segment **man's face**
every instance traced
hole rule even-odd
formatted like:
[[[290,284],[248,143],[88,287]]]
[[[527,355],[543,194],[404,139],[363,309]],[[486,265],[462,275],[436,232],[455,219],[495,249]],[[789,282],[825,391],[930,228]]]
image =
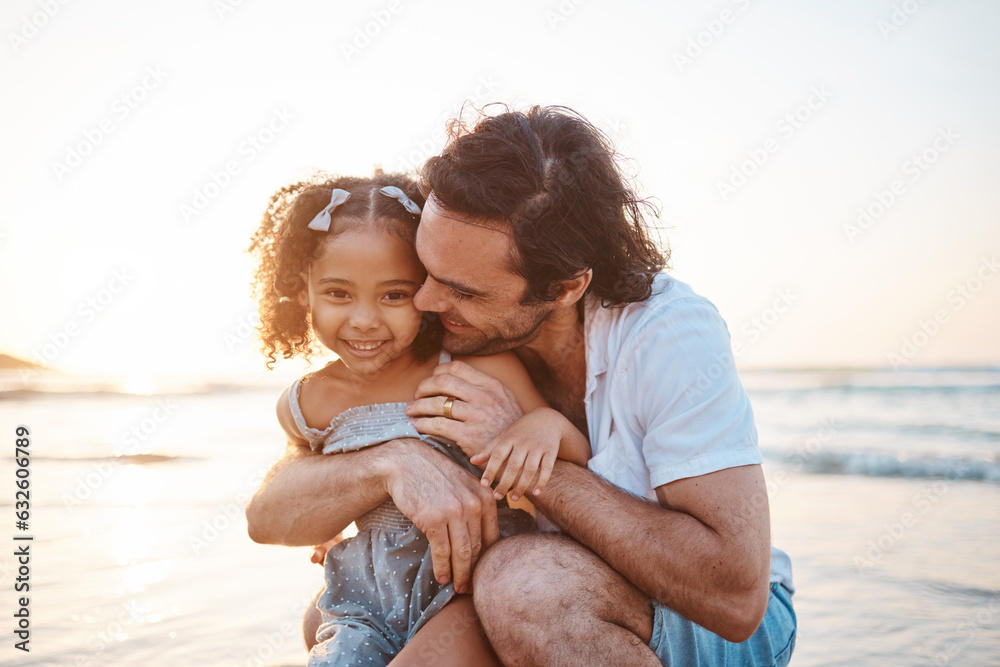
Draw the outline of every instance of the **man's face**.
[[[454,354],[471,355],[495,354],[524,345],[536,337],[542,323],[554,309],[554,303],[544,302],[523,305],[521,301],[527,287],[527,281],[507,269],[507,259],[513,248],[512,240],[508,235],[465,217],[442,209],[431,195],[424,207],[416,239],[416,250],[428,273],[425,283],[414,297],[414,304],[422,311],[439,312],[445,331],[443,347]]]

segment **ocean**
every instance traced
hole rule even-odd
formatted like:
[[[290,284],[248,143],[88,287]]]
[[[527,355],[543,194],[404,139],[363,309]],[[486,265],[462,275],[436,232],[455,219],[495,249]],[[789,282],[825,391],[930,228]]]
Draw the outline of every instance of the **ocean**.
[[[164,384],[34,378],[26,387],[15,372],[0,376],[0,433],[6,440],[0,479],[0,516],[7,516],[0,538],[8,542],[0,562],[0,613],[6,621],[0,663],[15,665],[273,666],[306,664],[300,626],[302,610],[322,584],[322,568],[309,562],[309,549],[258,545],[249,540],[242,508],[284,446],[273,408],[281,387],[197,382]],[[741,373],[754,405],[771,504],[773,543],[792,557],[799,630],[792,665],[1000,665],[1000,368],[885,371],[761,371]],[[30,514],[26,531],[15,527],[16,426],[30,430]],[[29,652],[15,648],[21,595],[28,595]],[[26,545],[31,553],[26,580],[14,551]],[[19,577],[31,590],[16,594]]]

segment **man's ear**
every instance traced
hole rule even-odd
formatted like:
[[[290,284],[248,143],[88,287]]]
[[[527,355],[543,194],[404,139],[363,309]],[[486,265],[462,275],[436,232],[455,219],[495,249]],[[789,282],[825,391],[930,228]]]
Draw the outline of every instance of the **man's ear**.
[[[563,305],[574,305],[582,298],[590,284],[593,277],[593,273],[592,269],[587,269],[586,271],[572,278],[560,282],[561,292],[555,301]]]

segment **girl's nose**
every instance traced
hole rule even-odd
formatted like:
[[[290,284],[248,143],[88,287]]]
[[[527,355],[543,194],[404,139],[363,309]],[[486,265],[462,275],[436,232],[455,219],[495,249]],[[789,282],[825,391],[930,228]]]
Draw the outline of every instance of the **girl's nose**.
[[[361,331],[377,328],[379,321],[377,310],[369,305],[363,304],[358,304],[352,311],[349,320],[350,326]]]

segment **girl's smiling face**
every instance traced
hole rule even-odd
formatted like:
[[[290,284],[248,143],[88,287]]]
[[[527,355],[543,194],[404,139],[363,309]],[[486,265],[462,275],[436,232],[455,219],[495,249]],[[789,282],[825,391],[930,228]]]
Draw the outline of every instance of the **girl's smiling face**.
[[[423,282],[426,274],[411,243],[391,234],[375,230],[355,229],[335,236],[326,241],[321,257],[312,262],[306,277],[307,289],[302,296],[303,304],[309,308],[313,330],[321,343],[336,354],[351,372],[371,379],[399,358],[409,362],[410,348],[420,329],[423,314],[414,307],[413,298]]]

